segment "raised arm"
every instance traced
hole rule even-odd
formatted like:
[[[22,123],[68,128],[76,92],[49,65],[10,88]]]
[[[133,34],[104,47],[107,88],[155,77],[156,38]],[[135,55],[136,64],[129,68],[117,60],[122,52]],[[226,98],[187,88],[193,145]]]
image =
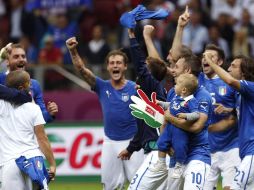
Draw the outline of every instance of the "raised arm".
[[[154,27],[151,25],[146,25],[144,26],[143,35],[144,39],[148,53],[148,56],[155,58],[161,59],[161,58],[153,43],[152,37],[153,35]]]
[[[219,66],[220,65],[214,64],[217,62],[213,61],[214,58],[212,54],[208,52],[204,54],[206,61],[212,68],[217,75],[226,83],[232,87],[239,91],[240,89],[240,81],[231,76],[229,73]]]
[[[68,49],[71,56],[72,61],[75,68],[81,75],[84,79],[91,87],[91,88],[95,87],[95,75],[87,68],[86,68],[84,63],[79,55],[76,46],[77,48],[78,43],[75,37],[71,37],[73,38],[69,38],[66,42],[66,45]]]
[[[56,171],[56,164],[52,150],[47,136],[44,129],[44,125],[38,125],[36,126],[35,127],[35,133],[40,149],[45,156],[50,165],[49,170],[50,177],[53,181]]]
[[[138,76],[143,76],[148,74],[149,72],[146,65],[146,58],[144,53],[141,49],[139,44],[136,39],[135,34],[133,30],[134,29],[128,29],[128,35],[130,40],[130,44],[131,48],[130,47],[131,53],[131,54],[135,69]]]
[[[184,27],[188,24],[190,18],[190,14],[188,8],[188,6],[186,6],[185,11],[182,15],[179,16],[178,23],[175,35],[174,37],[172,46],[170,51],[172,56],[173,60],[177,60],[180,56],[180,50],[182,46],[182,39]]]

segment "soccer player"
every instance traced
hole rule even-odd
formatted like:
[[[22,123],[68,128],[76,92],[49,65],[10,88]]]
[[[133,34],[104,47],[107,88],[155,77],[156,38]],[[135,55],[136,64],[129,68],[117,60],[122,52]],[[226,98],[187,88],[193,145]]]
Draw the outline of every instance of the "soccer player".
[[[0,149],[1,153],[0,162],[0,182],[2,190],[8,190],[12,189],[19,190],[31,190],[40,185],[40,189],[48,189],[46,178],[54,178],[56,170],[56,166],[50,144],[44,130],[45,121],[44,120],[39,106],[31,102],[20,105],[16,105],[12,103],[0,100]],[[21,71],[14,71],[9,73],[6,78],[6,85],[9,87],[21,90],[29,91],[30,83],[30,77],[28,73],[20,70]],[[45,156],[50,166],[48,175],[42,156]],[[19,162],[22,158],[23,161],[20,166]],[[32,180],[38,180],[34,185]],[[21,171],[20,167],[24,168]]]
[[[209,93],[202,87],[198,87],[194,95],[198,102],[198,106],[199,118],[196,122],[192,123],[174,116],[167,112],[165,118],[173,125],[179,128],[179,130],[174,130],[172,133],[172,138],[173,144],[180,140],[177,138],[182,132],[180,128],[188,132],[189,138],[189,143],[187,157],[184,170],[182,176],[178,182],[177,186],[169,186],[169,189],[175,189],[180,187],[178,186],[182,186],[184,190],[191,189],[199,188],[203,188],[206,177],[210,168],[210,151],[208,141],[208,133],[207,128],[210,122],[210,118],[212,113],[212,99]],[[176,63],[174,68],[172,69],[172,73],[175,79],[184,73],[194,72],[198,77],[199,72],[196,72],[200,66],[200,61],[195,55],[180,58]],[[176,179],[172,179],[173,171],[171,168],[175,166],[174,158],[172,157],[170,160],[169,179],[168,177],[169,183],[168,184],[174,183]],[[168,94],[167,102],[171,102],[175,95],[175,90],[173,87]],[[174,151],[177,151],[174,146],[173,147]]]
[[[211,169],[207,178],[204,189],[213,190],[217,184],[220,173],[222,177],[222,186],[224,190],[229,190],[232,185],[232,180],[235,174],[235,169],[240,163],[238,139],[238,130],[236,126],[223,131],[216,132],[212,132],[212,128],[210,128],[209,137],[209,143],[211,150]],[[220,78],[218,76],[206,61],[203,56],[202,63],[203,72],[199,76],[199,81],[200,85],[204,86],[211,95],[212,96],[214,109],[211,119],[211,123],[217,123],[222,120],[228,118],[232,111],[235,107],[237,92]],[[218,47],[214,45],[207,45],[205,49],[204,56],[206,53],[210,53],[213,55],[214,59],[213,58],[214,63],[220,66],[224,63],[225,56],[223,50]]]
[[[235,89],[240,93],[240,100],[238,121],[239,139],[239,147],[241,162],[236,171],[234,179],[232,177],[233,185],[229,188],[233,190],[247,189],[249,190],[254,189],[254,179],[253,181],[254,171],[253,159],[254,151],[254,132],[253,128],[254,118],[254,100],[253,96],[254,92],[254,63],[252,59],[244,56],[235,57],[228,69],[229,73],[227,72],[214,62],[216,58],[212,53],[208,52],[204,55],[206,61],[218,76],[226,83]]]
[[[136,39],[134,31],[130,28],[128,31],[131,47],[131,52],[132,58],[135,68],[137,74],[137,78],[136,82],[143,91],[149,98],[151,96],[152,92],[156,92],[158,99],[162,101],[166,101],[166,92],[161,82],[164,78],[167,72],[167,68],[165,63],[160,58],[154,57],[148,57],[146,58],[139,45]],[[152,128],[145,123],[144,120],[137,119],[138,131],[126,149],[122,151],[118,156],[122,159],[129,159],[134,151],[144,150],[145,160],[139,168],[132,180],[130,184],[128,189],[143,189],[139,185],[143,175],[146,173],[149,166],[157,161],[158,154],[157,152],[158,148],[156,144],[157,138],[158,140],[159,131],[154,128]],[[161,184],[160,189],[163,190],[166,188],[166,182]],[[164,178],[167,176],[165,174]]]
[[[6,73],[0,73],[0,84],[6,85],[5,84],[5,82],[7,73],[13,71],[18,70],[25,70],[25,67],[27,63],[26,54],[23,48],[20,44],[8,44],[4,49],[2,52],[1,57],[4,57],[7,61],[9,71]],[[40,85],[37,80],[33,79],[31,79],[31,86],[30,88],[32,96],[35,102],[40,108],[43,114],[43,116],[46,122],[50,122],[53,121],[58,111],[58,107],[56,103],[51,101],[47,103],[47,108],[45,105],[43,98],[43,96]]]
[[[124,53],[118,50],[111,51],[106,58],[107,69],[110,76],[110,80],[103,80],[95,75],[88,69],[87,69],[79,55],[76,48],[78,43],[75,37],[67,39],[66,44],[71,56],[73,64],[77,71],[81,74],[84,79],[98,95],[102,108],[104,119],[104,129],[105,135],[102,150],[102,181],[105,190],[110,190],[119,188],[122,189],[126,179],[131,180],[143,160],[143,152],[134,152],[130,160],[124,161],[118,158],[118,154],[127,147],[130,141],[137,132],[137,126],[136,119],[131,114],[131,109],[128,107],[131,102],[130,97],[136,94],[135,83],[126,79],[125,74],[127,67],[128,58]]]
[[[170,109],[170,113],[175,116],[190,121],[194,121],[199,119],[198,107],[198,103],[193,94],[197,90],[198,84],[198,80],[194,75],[186,73],[187,74],[182,74],[176,79],[175,90],[176,95],[171,102],[158,102],[159,105],[163,105],[163,108],[167,110]],[[154,168],[150,168],[151,170],[153,169],[156,171],[161,169],[166,168],[166,155],[169,149],[173,146],[176,150],[174,156],[176,163],[172,175],[173,178],[180,178],[183,170],[184,164],[187,158],[188,148],[189,141],[187,133],[182,133],[182,136],[178,136],[181,141],[172,141],[172,134],[174,129],[172,125],[168,125],[159,138],[157,142],[159,151],[159,159],[157,163]],[[177,142],[173,145],[171,142]]]

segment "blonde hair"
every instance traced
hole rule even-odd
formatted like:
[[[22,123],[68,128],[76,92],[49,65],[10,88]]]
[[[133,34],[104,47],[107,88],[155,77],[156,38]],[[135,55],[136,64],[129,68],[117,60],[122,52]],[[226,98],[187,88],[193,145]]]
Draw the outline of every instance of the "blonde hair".
[[[196,76],[192,74],[186,73],[185,74],[181,74],[177,79],[177,84],[179,81],[179,85],[181,85],[181,86],[186,88],[190,95],[191,94],[192,94],[197,90],[198,86],[198,81]]]

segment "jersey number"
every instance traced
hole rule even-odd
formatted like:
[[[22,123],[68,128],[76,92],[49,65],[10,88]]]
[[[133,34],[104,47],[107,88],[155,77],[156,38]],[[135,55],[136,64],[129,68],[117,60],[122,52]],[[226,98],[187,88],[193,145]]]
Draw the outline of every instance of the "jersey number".
[[[135,184],[136,181],[139,175],[137,173],[133,178],[130,184]]]
[[[191,172],[192,176],[192,183],[196,183],[196,184],[200,185],[202,181],[202,175],[199,173],[197,173]]]
[[[234,181],[242,183],[245,175],[245,172],[243,171],[241,171],[236,168],[236,174],[234,178]]]

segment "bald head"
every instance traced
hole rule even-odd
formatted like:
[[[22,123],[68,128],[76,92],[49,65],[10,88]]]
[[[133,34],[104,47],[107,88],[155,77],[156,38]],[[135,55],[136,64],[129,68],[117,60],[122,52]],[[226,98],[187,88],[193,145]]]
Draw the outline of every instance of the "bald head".
[[[6,86],[11,88],[15,88],[21,90],[29,90],[30,84],[30,76],[26,71],[20,70],[15,70],[17,71],[12,71],[7,75],[6,80]]]

